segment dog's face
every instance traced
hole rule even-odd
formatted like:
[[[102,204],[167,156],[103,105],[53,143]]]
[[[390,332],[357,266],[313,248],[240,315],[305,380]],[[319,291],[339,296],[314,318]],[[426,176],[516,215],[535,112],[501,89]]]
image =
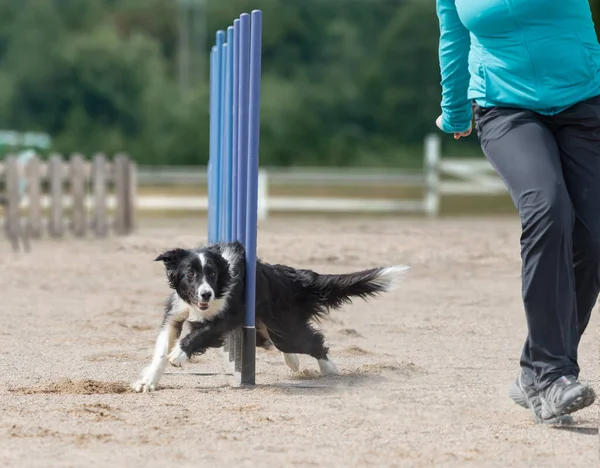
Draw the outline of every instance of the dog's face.
[[[222,256],[215,252],[207,250],[198,251],[182,249],[174,249],[163,253],[157,257],[155,261],[163,261],[170,287],[176,291],[180,298],[189,304],[195,306],[204,311],[208,310],[212,301],[222,298],[230,279],[227,262]]]

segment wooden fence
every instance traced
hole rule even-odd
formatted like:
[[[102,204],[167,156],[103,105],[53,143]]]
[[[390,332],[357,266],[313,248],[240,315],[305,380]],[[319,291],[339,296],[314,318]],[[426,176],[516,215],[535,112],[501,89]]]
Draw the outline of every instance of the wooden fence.
[[[97,237],[105,237],[112,231],[118,235],[128,234],[134,229],[135,217],[136,166],[126,155],[116,155],[112,161],[102,154],[95,155],[90,161],[80,154],[73,154],[68,160],[56,154],[43,161],[32,152],[25,152],[18,156],[10,155],[0,162],[0,200],[4,206],[4,231],[17,251],[20,243],[28,251],[30,238],[39,238],[46,234],[53,238],[60,238],[69,235],[84,237],[90,233]]]

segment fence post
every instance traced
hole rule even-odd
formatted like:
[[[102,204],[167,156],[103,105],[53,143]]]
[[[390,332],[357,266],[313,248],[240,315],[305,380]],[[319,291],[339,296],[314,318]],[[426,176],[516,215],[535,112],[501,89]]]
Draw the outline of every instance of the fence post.
[[[131,190],[132,188],[131,167],[128,156],[119,153],[114,160],[114,176],[116,200],[117,200],[115,230],[118,235],[125,235],[131,232],[133,224],[133,214],[134,208],[132,202],[132,195]]]
[[[112,170],[112,178],[114,185],[114,190],[116,202],[114,217],[114,230],[117,235],[121,235],[124,233],[126,220],[125,208],[126,190],[126,178],[124,163],[122,155],[118,155],[113,159]]]
[[[97,237],[105,237],[108,231],[107,214],[107,167],[105,154],[96,154],[93,159],[92,166],[92,188],[94,201],[93,216],[93,229]]]
[[[16,253],[19,249],[19,239],[21,232],[19,185],[19,170],[17,158],[12,155],[5,157],[4,164],[5,198],[5,232],[11,243],[12,247]]]
[[[264,169],[260,169],[258,172],[258,190],[257,213],[257,217],[260,222],[268,218],[268,172]]]
[[[63,162],[60,155],[55,154],[50,157],[48,165],[48,175],[50,183],[50,190],[51,194],[50,199],[50,217],[49,232],[52,237],[61,237],[64,233],[63,202]]]
[[[137,188],[137,164],[127,156],[127,214],[128,212],[126,230],[128,234],[134,232],[136,225],[136,210]]]
[[[27,230],[32,238],[40,239],[42,235],[42,211],[41,207],[42,187],[42,166],[39,157],[36,155],[27,162],[25,168],[25,175],[28,181],[27,186],[28,205]]]
[[[83,156],[79,154],[75,154],[71,156],[69,176],[70,174],[70,188],[71,196],[73,201],[72,206],[72,217],[71,228],[75,236],[82,237],[86,235],[86,220],[87,216],[86,209],[86,175],[85,164]]]
[[[439,214],[440,197],[439,184],[440,182],[439,177],[441,154],[441,139],[439,135],[431,133],[427,135],[425,139],[424,149],[425,153],[425,196],[424,203],[427,216],[433,218]]]

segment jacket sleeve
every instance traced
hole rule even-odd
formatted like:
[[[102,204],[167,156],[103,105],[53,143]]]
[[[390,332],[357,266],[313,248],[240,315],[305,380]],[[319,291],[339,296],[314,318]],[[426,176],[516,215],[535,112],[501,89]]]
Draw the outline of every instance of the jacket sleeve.
[[[436,7],[440,27],[439,58],[441,75],[442,97],[441,103],[442,113],[442,131],[449,133],[466,131],[470,125],[472,117],[472,108],[471,103],[467,96],[470,76],[468,66],[468,58],[470,47],[470,36],[468,31],[461,22],[456,11],[455,0],[437,0]]]

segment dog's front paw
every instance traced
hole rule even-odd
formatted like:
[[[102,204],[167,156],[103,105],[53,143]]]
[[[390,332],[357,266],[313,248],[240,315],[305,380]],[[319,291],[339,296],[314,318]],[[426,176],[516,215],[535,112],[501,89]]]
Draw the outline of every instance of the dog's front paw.
[[[177,342],[169,354],[168,359],[171,365],[175,367],[181,367],[183,363],[188,360],[188,356],[181,348],[179,342]]]
[[[141,392],[144,393],[152,392],[156,390],[158,383],[158,379],[153,375],[144,375],[142,378],[132,384],[131,386],[133,390],[139,393]]]

